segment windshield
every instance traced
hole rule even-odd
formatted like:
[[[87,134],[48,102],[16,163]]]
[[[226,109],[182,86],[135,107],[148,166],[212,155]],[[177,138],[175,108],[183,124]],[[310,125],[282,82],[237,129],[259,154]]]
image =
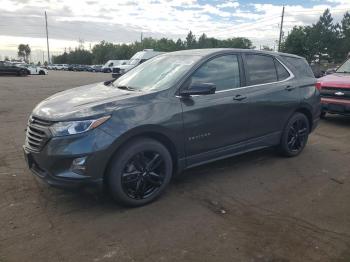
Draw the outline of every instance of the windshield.
[[[350,59],[348,59],[345,63],[336,70],[337,73],[350,73]]]
[[[112,85],[117,87],[140,91],[158,91],[170,88],[170,87],[176,83],[178,79],[184,75],[193,65],[196,62],[201,58],[200,56],[168,55],[161,55],[147,61],[131,70],[116,80]]]

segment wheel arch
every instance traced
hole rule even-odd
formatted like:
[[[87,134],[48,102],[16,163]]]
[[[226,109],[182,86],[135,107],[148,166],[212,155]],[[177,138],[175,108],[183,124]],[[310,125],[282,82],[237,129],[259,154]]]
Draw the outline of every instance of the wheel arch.
[[[312,129],[313,131],[313,117],[311,111],[312,113],[311,109],[306,106],[301,106],[303,107],[298,108],[294,113],[298,112],[303,114],[307,117],[309,124],[310,129],[309,131],[310,133]]]
[[[150,130],[142,130],[144,131],[136,130],[130,131],[118,138],[109,157],[108,161],[103,174],[103,179],[106,183],[106,178],[111,165],[111,162],[113,158],[119,151],[124,146],[131,141],[135,139],[142,138],[149,138],[157,141],[165,146],[169,152],[171,156],[173,163],[173,174],[178,173],[182,169],[179,164],[179,150],[176,146],[174,140],[172,139],[162,131],[148,129]]]

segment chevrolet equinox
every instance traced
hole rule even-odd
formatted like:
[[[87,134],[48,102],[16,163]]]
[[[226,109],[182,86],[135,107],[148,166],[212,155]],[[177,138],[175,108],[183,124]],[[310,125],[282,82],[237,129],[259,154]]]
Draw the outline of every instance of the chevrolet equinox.
[[[125,205],[138,206],[151,202],[163,192],[173,175],[185,169],[220,159],[263,148],[277,146],[282,154],[289,157],[298,155],[305,148],[310,132],[316,127],[320,114],[320,96],[313,73],[304,58],[289,54],[237,49],[200,49],[174,52],[160,55],[129,71],[118,79],[75,88],[58,93],[44,100],[36,106],[29,118],[24,149],[25,158],[31,171],[52,186],[66,187],[98,183],[106,186],[115,200]]]

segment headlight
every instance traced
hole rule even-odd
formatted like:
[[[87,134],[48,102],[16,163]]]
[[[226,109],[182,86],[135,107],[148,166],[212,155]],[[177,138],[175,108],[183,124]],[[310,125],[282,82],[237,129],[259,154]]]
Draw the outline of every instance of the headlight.
[[[72,135],[82,133],[93,129],[99,126],[105,122],[111,117],[109,116],[106,116],[96,119],[78,121],[60,122],[53,124],[50,128],[51,133],[55,136],[61,136]]]

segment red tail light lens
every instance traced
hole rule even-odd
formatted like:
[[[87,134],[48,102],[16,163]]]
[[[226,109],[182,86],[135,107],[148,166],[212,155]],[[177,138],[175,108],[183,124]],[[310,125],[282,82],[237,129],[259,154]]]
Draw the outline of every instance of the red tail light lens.
[[[322,86],[320,82],[316,82],[315,85],[315,87],[319,90],[321,90]]]

